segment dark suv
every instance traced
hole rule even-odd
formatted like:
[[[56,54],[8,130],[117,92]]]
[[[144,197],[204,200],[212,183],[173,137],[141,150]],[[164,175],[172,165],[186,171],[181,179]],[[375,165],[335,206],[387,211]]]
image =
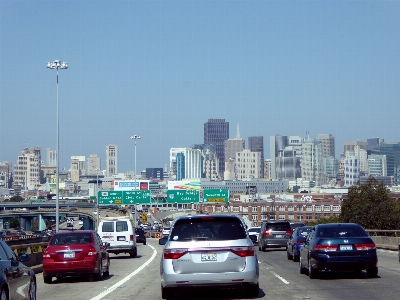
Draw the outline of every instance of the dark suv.
[[[143,245],[146,245],[146,232],[141,228],[135,228],[136,242],[143,243]]]
[[[272,220],[268,221],[265,221],[262,223],[258,241],[259,241],[259,250],[264,252],[266,248],[270,248],[287,247],[287,241],[290,237],[293,232],[291,227],[290,222],[283,220],[274,221],[276,220]]]

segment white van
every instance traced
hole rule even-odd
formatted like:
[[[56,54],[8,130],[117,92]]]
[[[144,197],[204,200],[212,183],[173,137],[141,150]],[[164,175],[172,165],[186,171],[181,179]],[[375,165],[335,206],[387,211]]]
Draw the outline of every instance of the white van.
[[[137,257],[137,250],[135,228],[133,222],[130,218],[118,217],[106,217],[101,219],[98,229],[98,233],[102,239],[102,241],[110,243],[110,247],[106,250],[110,253],[118,254],[121,253],[129,253],[130,257]]]

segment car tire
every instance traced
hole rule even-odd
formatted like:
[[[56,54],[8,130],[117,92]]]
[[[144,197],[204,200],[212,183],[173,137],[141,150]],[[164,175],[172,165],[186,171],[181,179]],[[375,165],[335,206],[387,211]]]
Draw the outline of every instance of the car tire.
[[[247,286],[247,295],[251,298],[253,298],[258,297],[259,293],[259,283],[255,284],[251,284]]]
[[[36,297],[36,282],[35,280],[31,280],[29,288],[29,300],[34,300],[38,299]]]
[[[299,268],[300,274],[305,274],[305,268],[303,268],[302,263],[301,256],[299,259]]]
[[[294,262],[298,262],[299,260],[299,255],[297,255],[295,254],[295,250],[296,249],[292,248],[292,258]]]
[[[109,276],[110,272],[109,274],[110,265],[110,261],[108,259],[107,265],[107,269],[103,274],[103,276]]]
[[[146,245],[147,243],[145,239],[143,242],[143,245]]]
[[[99,266],[99,271],[93,275],[93,277],[95,281],[99,281],[101,280],[103,276],[103,272],[101,262]]]
[[[173,288],[166,288],[161,286],[161,295],[163,299],[170,299],[174,297],[174,292]]]
[[[373,268],[368,268],[367,271],[367,276],[371,278],[373,278],[377,277],[378,273],[378,267],[371,267]]]
[[[311,264],[311,260],[309,258],[308,263],[308,275],[310,279],[314,279],[318,277],[318,270],[313,268]]]
[[[133,251],[129,253],[131,258],[135,258],[137,255],[137,248],[135,247]]]
[[[43,279],[45,284],[49,284],[52,283],[52,276],[45,275],[43,272]]]
[[[0,299],[10,300],[8,298],[8,296],[7,291],[4,285],[1,287],[0,294]]]

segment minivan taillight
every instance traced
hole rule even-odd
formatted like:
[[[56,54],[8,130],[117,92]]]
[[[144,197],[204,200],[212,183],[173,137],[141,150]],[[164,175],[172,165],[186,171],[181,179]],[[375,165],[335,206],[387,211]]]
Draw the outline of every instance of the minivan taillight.
[[[293,230],[287,230],[286,233],[288,235],[292,235],[293,234]]]
[[[255,252],[254,247],[250,246],[245,246],[241,247],[232,247],[231,246],[230,251],[237,255],[241,257],[252,256],[256,255],[255,254]]]
[[[188,249],[182,248],[180,249],[164,249],[163,254],[164,259],[178,259],[183,256],[188,252]]]
[[[270,230],[266,230],[263,232],[263,236],[267,236],[272,234],[272,231]]]
[[[134,239],[134,235],[130,235],[130,241],[133,241]]]

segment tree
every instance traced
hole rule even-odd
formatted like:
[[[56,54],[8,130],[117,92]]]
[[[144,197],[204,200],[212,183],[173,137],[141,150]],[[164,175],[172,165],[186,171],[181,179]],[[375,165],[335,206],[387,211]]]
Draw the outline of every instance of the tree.
[[[380,184],[374,177],[370,176],[364,184],[359,185],[355,185],[349,188],[348,197],[342,204],[340,218],[342,222],[347,222],[356,223],[362,226],[366,229],[391,230],[399,229],[400,213],[398,202],[390,196],[390,193],[382,181]]]

